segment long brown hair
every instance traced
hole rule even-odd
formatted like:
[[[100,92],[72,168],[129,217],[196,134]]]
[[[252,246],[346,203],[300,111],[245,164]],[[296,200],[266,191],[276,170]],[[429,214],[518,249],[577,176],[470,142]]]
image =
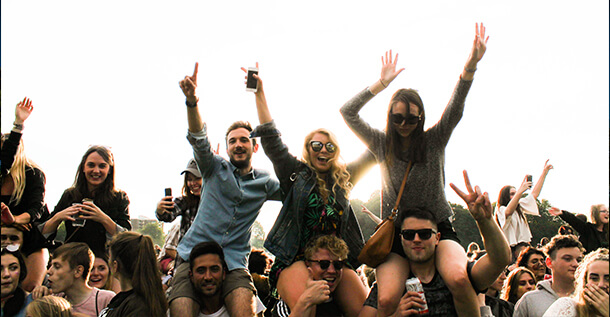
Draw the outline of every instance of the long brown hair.
[[[148,305],[152,316],[165,316],[168,306],[166,298],[162,288],[161,279],[156,260],[156,255],[151,237],[130,231],[126,231],[116,235],[110,243],[110,253],[111,257],[110,261],[117,261],[118,265],[118,272],[120,277],[131,279],[131,283],[136,294],[142,297]]]
[[[591,220],[595,225],[599,225],[601,223],[600,216],[600,209],[605,206],[602,204],[598,204],[596,205],[592,205],[591,208]],[[609,223],[606,223],[603,227],[603,231],[607,234],[608,234],[609,228]]]
[[[337,193],[337,187],[343,189],[345,193],[345,198],[349,197],[349,193],[353,186],[349,181],[350,177],[346,164],[340,159],[340,147],[334,134],[328,130],[323,128],[319,128],[309,133],[305,138],[302,155],[302,160],[307,164],[315,171],[315,169],[311,163],[310,155],[308,150],[310,146],[309,143],[311,141],[315,134],[322,134],[327,136],[331,142],[336,146],[336,150],[334,158],[328,162],[332,163],[329,172],[333,184],[330,191],[326,183],[326,180],[321,178],[316,171],[316,176],[320,194],[325,202],[327,202],[331,192],[336,195]]]
[[[194,208],[195,212],[196,211],[200,201],[200,196],[194,195],[196,194],[191,193],[190,189],[188,185],[188,176],[189,174],[196,178],[200,178],[202,177],[198,177],[190,172],[186,171],[184,174],[184,180],[182,190],[182,195],[186,204],[186,205],[185,209],[189,209]],[[202,186],[203,188],[203,184],[202,182]]]
[[[407,155],[401,159],[408,161],[412,161],[416,163],[425,161],[425,141],[424,137],[425,112],[422,100],[417,91],[413,89],[400,89],[393,94],[387,111],[386,134],[386,148],[385,159],[390,166],[394,159],[399,157],[400,153],[402,152],[400,140],[401,137],[398,133],[391,119],[392,111],[396,105],[400,102],[404,103],[407,107],[407,112],[409,114],[410,104],[415,104],[418,108],[422,119],[418,122],[417,126],[410,136],[411,142],[407,151]]]
[[[510,195],[510,190],[514,188],[514,187],[510,185],[505,185],[500,191],[499,196],[497,202],[496,207],[499,211],[499,208],[503,206],[505,207],[509,204],[511,200]],[[516,211],[521,218],[525,221],[526,221],[525,215],[521,209],[521,205],[517,203]],[[520,199],[519,197],[515,197],[512,199]],[[497,212],[496,215],[496,220],[498,220],[497,217]]]
[[[82,200],[84,198],[94,198],[97,205],[105,206],[111,203],[118,193],[115,187],[115,169],[114,156],[107,146],[93,145],[86,151],[81,160],[76,174],[74,183],[68,191],[72,196],[73,200],[78,201]],[[100,155],[109,166],[109,170],[105,181],[97,188],[93,192],[89,192],[88,185],[84,171],[85,164],[88,157],[95,152]]]
[[[517,267],[509,273],[505,281],[501,297],[500,298],[506,301],[510,302],[514,304],[520,299],[517,297],[517,293],[519,285],[518,285],[520,277],[524,274],[529,274],[535,282],[536,280],[535,274],[532,271],[525,267]]]

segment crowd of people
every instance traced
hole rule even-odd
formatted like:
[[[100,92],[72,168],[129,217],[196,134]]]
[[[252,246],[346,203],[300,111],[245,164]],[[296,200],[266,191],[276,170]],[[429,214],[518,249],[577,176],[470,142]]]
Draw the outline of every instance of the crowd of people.
[[[131,231],[128,195],[114,186],[114,156],[108,147],[96,145],[87,149],[77,169],[74,181],[50,212],[44,201],[45,177],[41,169],[26,157],[21,137],[25,122],[34,109],[27,97],[16,105],[14,128],[2,138],[1,170],[2,174],[2,316],[307,316],[410,316],[424,313],[430,316],[608,316],[609,267],[608,262],[608,208],[604,205],[592,205],[590,222],[558,207],[548,211],[570,225],[534,247],[527,217],[540,215],[537,202],[546,178],[553,166],[547,161],[537,182],[528,174],[519,187],[504,186],[493,208],[488,193],[473,185],[464,170],[465,190],[454,184],[449,186],[463,199],[483,238],[483,247],[473,244],[465,251],[450,220],[453,212],[445,196],[444,153],[452,132],[462,117],[465,101],[479,63],[484,56],[488,40],[484,26],[477,24],[472,49],[449,102],[439,121],[424,131],[425,111],[421,97],[415,89],[399,89],[394,93],[387,111],[387,125],[383,131],[373,128],[358,114],[367,102],[386,89],[405,68],[397,69],[398,56],[389,51],[382,58],[381,77],[345,103],[340,112],[349,128],[367,145],[367,151],[350,163],[343,162],[338,137],[323,127],[306,134],[300,158],[289,151],[271,115],[260,75],[252,75],[256,83],[254,94],[259,123],[254,129],[247,121],[237,121],[228,128],[225,137],[228,160],[212,149],[200,110],[197,88],[198,67],[178,83],[186,98],[188,136],[194,155],[182,172],[185,182],[179,197],[174,198],[169,191],[159,200],[155,213],[158,221],[171,222],[179,217],[158,253],[150,237]],[[358,256],[366,243],[349,199],[352,187],[375,163],[381,167],[381,215],[362,209],[378,224],[398,210],[391,251],[376,268],[360,263]],[[250,248],[251,228],[266,200],[282,201],[282,208],[264,243],[265,251]],[[273,165],[274,173],[252,167],[252,157],[261,146]],[[417,292],[405,286],[411,282],[422,287]],[[65,228],[65,238],[56,239],[60,227]]]

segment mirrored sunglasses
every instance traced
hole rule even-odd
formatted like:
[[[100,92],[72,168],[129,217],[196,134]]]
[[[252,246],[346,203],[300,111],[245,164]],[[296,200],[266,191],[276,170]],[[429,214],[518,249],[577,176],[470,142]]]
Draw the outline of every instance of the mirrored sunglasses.
[[[325,144],[319,141],[310,141],[310,143],[309,143],[311,147],[314,152],[320,152],[325,145],[326,149],[329,153],[333,153],[336,151],[336,147],[333,143],[329,142]]]

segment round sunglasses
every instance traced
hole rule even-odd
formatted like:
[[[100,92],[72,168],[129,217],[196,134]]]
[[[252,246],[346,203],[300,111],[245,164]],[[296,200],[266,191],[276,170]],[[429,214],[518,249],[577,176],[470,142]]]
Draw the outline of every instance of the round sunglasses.
[[[324,146],[325,147],[326,147],[327,152],[332,153],[333,153],[336,151],[336,147],[333,143],[329,142],[325,144],[319,141],[310,141],[310,143],[309,143],[311,147],[314,152],[320,152]]]

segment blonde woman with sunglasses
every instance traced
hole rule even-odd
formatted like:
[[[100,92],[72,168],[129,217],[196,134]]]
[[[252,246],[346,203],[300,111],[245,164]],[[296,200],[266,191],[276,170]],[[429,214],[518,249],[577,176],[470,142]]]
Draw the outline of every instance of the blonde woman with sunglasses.
[[[348,164],[344,163],[340,156],[340,147],[334,134],[326,129],[320,128],[309,133],[305,138],[301,160],[292,155],[282,140],[269,111],[264,94],[262,80],[255,74],[258,86],[255,96],[260,125],[252,132],[252,137],[261,137],[261,143],[266,154],[272,162],[284,196],[283,206],[273,227],[269,233],[264,246],[276,256],[270,274],[270,283],[277,291],[284,302],[292,309],[304,293],[309,275],[305,261],[304,249],[308,241],[319,235],[334,235],[344,240],[349,248],[347,263],[349,269],[344,269],[342,280],[335,293],[338,304],[345,316],[356,316],[362,307],[366,296],[366,289],[355,271],[359,264],[357,257],[364,243],[362,233],[349,201],[349,194],[352,187],[362,174],[374,164],[374,158],[368,151],[355,162]],[[331,289],[337,281],[329,281],[325,281]]]

